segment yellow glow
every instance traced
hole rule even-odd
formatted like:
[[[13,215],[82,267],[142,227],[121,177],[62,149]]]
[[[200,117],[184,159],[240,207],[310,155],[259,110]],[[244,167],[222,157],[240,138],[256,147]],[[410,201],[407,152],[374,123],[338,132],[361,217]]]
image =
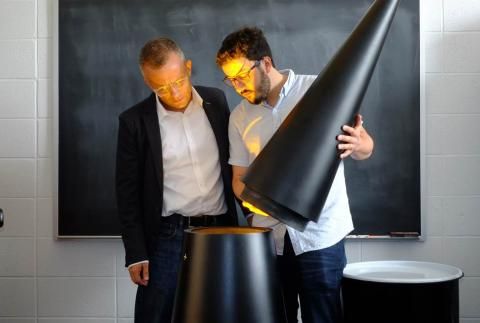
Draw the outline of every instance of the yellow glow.
[[[229,77],[232,77],[238,74],[242,69],[245,65],[247,61],[245,58],[237,58],[226,61],[221,67],[225,75]]]
[[[251,130],[258,122],[262,120],[262,116],[259,116],[249,123],[245,129],[242,135],[242,139],[245,140],[248,134]]]
[[[257,93],[255,73],[251,69],[254,65],[256,61],[251,61],[243,57],[238,57],[229,59],[222,64],[221,68],[223,72],[227,77],[236,79],[232,84],[232,85],[237,93],[248,101],[251,102],[255,102]],[[242,73],[247,73],[244,77],[237,76]]]
[[[251,204],[247,202],[243,201],[242,204],[243,206],[247,208],[254,213],[260,215],[265,216],[269,216],[268,214],[261,210],[257,208]]]
[[[246,144],[248,151],[255,157],[259,155],[261,148],[260,137],[258,136],[248,136],[248,135],[251,130],[258,122],[262,120],[261,116],[255,119],[248,124],[245,130],[242,135],[242,139]]]
[[[256,157],[257,156],[259,155],[261,147],[260,146],[260,142],[259,138],[252,138],[246,142],[247,149],[250,153],[251,154]],[[255,140],[256,139],[258,140]]]

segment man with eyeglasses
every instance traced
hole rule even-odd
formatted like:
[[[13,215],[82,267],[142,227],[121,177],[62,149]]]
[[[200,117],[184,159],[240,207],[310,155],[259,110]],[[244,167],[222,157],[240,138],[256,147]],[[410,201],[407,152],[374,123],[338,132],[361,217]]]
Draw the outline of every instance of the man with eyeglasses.
[[[253,226],[272,227],[278,256],[278,263],[288,322],[297,322],[298,302],[299,297],[303,323],[341,322],[340,289],[343,270],[346,264],[344,237],[354,229],[349,208],[344,173],[344,166],[341,162],[318,223],[309,222],[304,232],[297,231],[273,218],[254,214],[248,220]],[[230,156],[229,162],[233,167],[233,189],[235,194],[239,199],[244,186],[241,180],[248,168],[316,78],[316,75],[299,75],[290,70],[276,70],[270,48],[262,31],[257,28],[246,27],[232,33],[225,38],[217,54],[217,63],[225,75],[224,82],[244,98],[231,113],[229,126]],[[337,136],[339,154],[342,159],[350,156],[355,159],[366,159],[372,154],[374,142],[362,125],[362,117],[357,115],[353,127],[343,125],[343,133]]]
[[[228,164],[228,129],[229,109],[224,93],[218,89],[192,85],[191,80],[192,61],[185,59],[184,54],[175,42],[164,37],[147,42],[141,50],[139,64],[145,83],[153,92],[149,97],[121,114],[119,120],[116,172],[116,187],[118,208],[126,254],[126,264],[132,281],[138,285],[135,306],[135,323],[162,323],[171,321],[177,276],[182,257],[181,252],[184,229],[193,226],[237,225],[234,197],[231,185],[231,168]]]

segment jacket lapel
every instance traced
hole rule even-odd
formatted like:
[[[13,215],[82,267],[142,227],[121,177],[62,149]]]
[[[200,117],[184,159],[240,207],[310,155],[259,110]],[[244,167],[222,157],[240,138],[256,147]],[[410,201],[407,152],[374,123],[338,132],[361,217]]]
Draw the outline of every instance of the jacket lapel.
[[[216,139],[217,145],[219,149],[220,161],[225,160],[226,158],[226,147],[224,147],[223,140],[222,136],[226,136],[222,128],[222,124],[218,118],[220,117],[218,113],[215,113],[213,105],[209,102],[204,99],[203,102],[203,107],[207,117],[211,126]]]
[[[156,109],[156,103],[155,94],[152,94],[147,105],[144,113],[143,118],[145,125],[147,135],[154,161],[156,171],[157,179],[159,183],[159,187],[163,189],[163,164],[162,147],[160,130],[159,125],[158,117]]]

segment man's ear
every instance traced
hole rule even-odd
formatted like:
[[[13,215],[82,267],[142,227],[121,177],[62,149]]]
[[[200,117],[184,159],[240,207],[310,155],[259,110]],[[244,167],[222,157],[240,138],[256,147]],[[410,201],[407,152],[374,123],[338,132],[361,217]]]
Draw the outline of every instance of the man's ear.
[[[143,69],[141,69],[141,74],[144,81],[145,85],[151,89],[153,88],[150,85],[149,81],[148,81],[146,76],[143,71]]]
[[[187,68],[188,73],[189,77],[191,75],[192,67],[192,61],[190,60],[186,60],[185,63],[186,68]]]
[[[262,60],[264,63],[266,73],[269,73],[273,66],[272,60],[271,57],[267,56],[264,56],[262,59]]]

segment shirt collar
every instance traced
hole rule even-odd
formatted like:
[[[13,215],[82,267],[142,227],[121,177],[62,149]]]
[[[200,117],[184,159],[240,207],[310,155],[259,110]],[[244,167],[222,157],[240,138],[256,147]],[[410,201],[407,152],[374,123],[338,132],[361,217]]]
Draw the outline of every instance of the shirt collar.
[[[192,87],[192,98],[184,112],[185,114],[189,114],[193,112],[197,107],[202,107],[203,105],[203,100],[198,93],[194,87]],[[179,112],[170,111],[166,109],[165,108],[158,97],[155,93],[157,112],[159,120],[161,120],[168,116],[173,116],[177,114]]]
[[[284,70],[283,70],[278,71],[282,74],[287,74],[287,80],[281,90],[280,93],[281,96],[286,96],[288,93],[292,88],[294,84],[295,74],[292,69],[286,69]]]

